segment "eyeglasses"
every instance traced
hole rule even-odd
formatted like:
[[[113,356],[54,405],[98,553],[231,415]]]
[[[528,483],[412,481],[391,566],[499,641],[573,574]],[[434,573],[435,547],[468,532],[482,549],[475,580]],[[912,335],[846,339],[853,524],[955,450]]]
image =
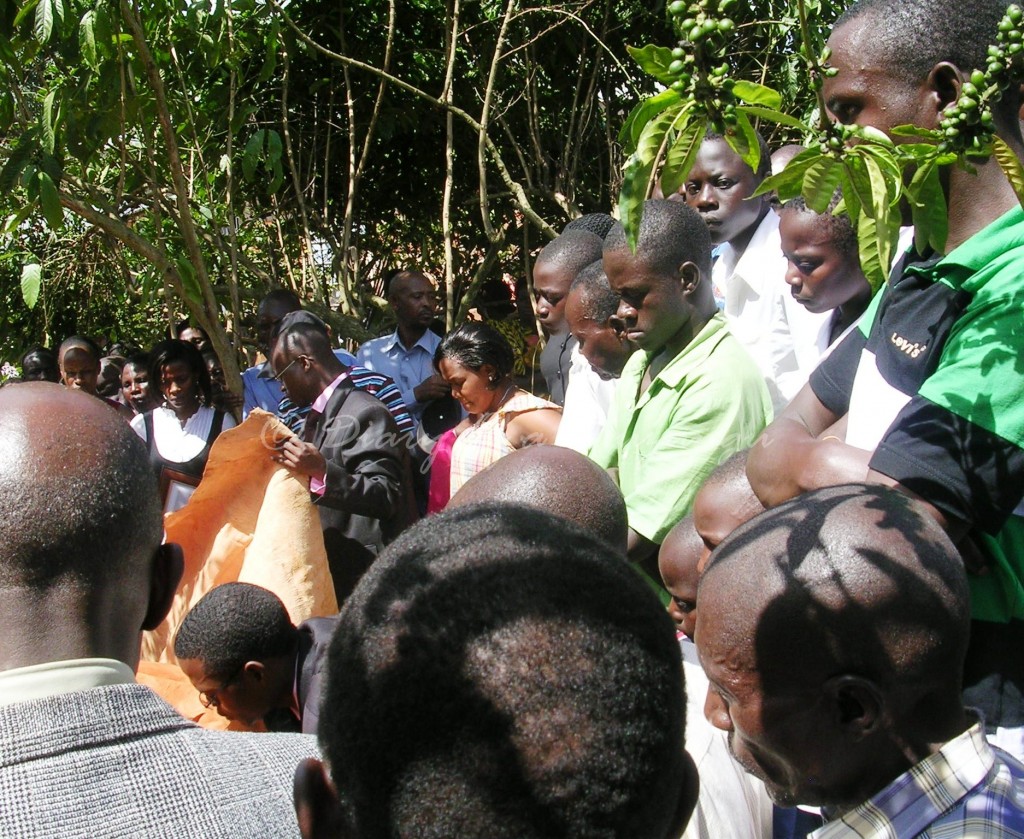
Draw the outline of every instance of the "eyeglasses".
[[[219,708],[220,704],[219,693],[225,690],[233,684],[244,671],[244,668],[225,681],[217,688],[205,691],[200,691],[198,695],[201,703],[205,708]]]
[[[289,368],[305,356],[299,355],[294,359],[284,368],[279,372],[270,378],[275,381],[279,382]]]

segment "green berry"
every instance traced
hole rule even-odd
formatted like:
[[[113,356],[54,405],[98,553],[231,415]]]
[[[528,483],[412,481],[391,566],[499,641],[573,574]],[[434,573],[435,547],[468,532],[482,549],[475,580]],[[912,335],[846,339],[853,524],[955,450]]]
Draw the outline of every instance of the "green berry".
[[[687,88],[687,84],[680,79],[672,83],[671,88],[674,91],[678,93],[684,93]]]
[[[979,70],[975,70],[971,75],[971,82],[976,88],[980,88],[984,86],[985,82],[985,75]]]
[[[686,0],[674,0],[668,7],[668,12],[674,16],[678,16],[684,14],[687,10],[687,4]]]
[[[678,76],[685,68],[684,62],[678,59],[671,62],[668,68],[668,73],[674,76]]]
[[[672,50],[671,56],[672,54],[673,59],[680,60],[684,60],[687,54],[687,51],[681,47],[677,47]]]
[[[688,34],[688,40],[694,43],[699,42],[702,36],[703,32],[702,28],[696,25],[692,28],[691,28]]]
[[[1018,5],[1011,5],[1007,10],[1006,14],[1010,21],[1015,24],[1020,24],[1024,18],[1024,12]]]
[[[735,22],[728,18],[723,18],[718,23],[718,30],[723,34],[731,34],[736,28]]]

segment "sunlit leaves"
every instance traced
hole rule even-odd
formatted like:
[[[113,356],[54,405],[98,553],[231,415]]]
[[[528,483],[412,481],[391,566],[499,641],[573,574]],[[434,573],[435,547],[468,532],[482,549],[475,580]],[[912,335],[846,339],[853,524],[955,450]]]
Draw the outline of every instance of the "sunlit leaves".
[[[33,262],[24,264],[21,274],[21,288],[23,300],[29,309],[33,309],[38,301],[42,284],[42,268],[40,264]]]

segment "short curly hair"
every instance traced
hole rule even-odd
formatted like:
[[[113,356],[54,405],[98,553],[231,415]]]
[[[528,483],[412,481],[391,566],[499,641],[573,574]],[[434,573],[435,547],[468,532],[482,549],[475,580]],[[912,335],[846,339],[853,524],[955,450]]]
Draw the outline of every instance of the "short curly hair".
[[[248,661],[260,661],[287,654],[296,648],[298,632],[281,600],[267,589],[249,583],[231,582],[214,587],[188,612],[174,640],[174,654],[179,659],[195,659],[203,662],[204,670],[213,678],[226,679],[239,672]]]
[[[320,716],[319,738],[341,800],[362,837],[409,836],[578,837],[667,835],[689,769],[683,749],[685,702],[681,663],[672,623],[655,595],[623,558],[575,524],[535,509],[507,504],[477,504],[443,512],[405,531],[374,563],[344,607],[329,651],[327,684]]]

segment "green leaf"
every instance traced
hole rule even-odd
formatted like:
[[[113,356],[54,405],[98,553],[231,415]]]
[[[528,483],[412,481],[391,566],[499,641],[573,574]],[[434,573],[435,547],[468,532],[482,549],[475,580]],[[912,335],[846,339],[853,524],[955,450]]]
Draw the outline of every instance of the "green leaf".
[[[15,18],[11,29],[18,29],[21,25],[29,16],[33,14],[38,4],[38,0],[28,0],[21,8]]]
[[[18,144],[10,154],[4,166],[0,171],[0,192],[8,195],[15,187],[23,171],[32,159],[36,150],[31,141],[30,137],[27,132],[21,139]]]
[[[690,123],[683,128],[666,155],[660,182],[662,192],[666,197],[675,194],[683,185],[703,142],[707,120],[699,119]]]
[[[283,144],[279,133],[275,130],[269,129],[266,136],[267,142],[267,160],[272,165],[277,163],[281,160],[283,152]]]
[[[925,253],[928,247],[939,253],[944,252],[948,233],[948,213],[945,195],[942,189],[938,166],[931,160],[919,166],[906,190],[911,207],[915,232],[915,247],[919,253]]]
[[[41,288],[42,278],[42,274],[41,265],[37,263],[28,263],[23,266],[21,274],[21,286],[22,296],[26,305],[29,309],[33,309],[38,301]]]
[[[761,150],[757,135],[746,114],[742,113],[737,113],[737,130],[726,133],[725,138],[730,147],[735,151],[754,172],[758,171],[761,161]]]
[[[808,207],[817,213],[822,214],[826,211],[842,178],[843,168],[832,156],[821,156],[819,160],[808,167],[804,178],[802,194]]]
[[[82,57],[88,66],[95,70],[98,65],[95,26],[96,14],[95,10],[89,10],[82,16],[79,26],[79,44]]]
[[[656,164],[667,144],[669,138],[668,133],[677,120],[684,119],[689,112],[688,108],[677,111],[673,110],[664,112],[655,119],[646,124],[640,136],[635,154],[645,163]]]
[[[15,110],[15,105],[12,93],[7,87],[3,87],[0,91],[0,133],[6,132],[11,126],[14,120]]]
[[[782,96],[777,91],[763,85],[744,80],[737,80],[733,89],[734,95],[750,105],[759,105],[777,111],[782,107]]]
[[[1014,190],[1019,202],[1024,206],[1024,168],[1016,155],[1012,150],[1003,140],[996,136],[994,140],[993,153],[996,159]]]
[[[242,167],[243,175],[246,180],[251,182],[255,180],[256,170],[263,155],[265,133],[265,129],[258,129],[249,139],[244,150],[242,160]]]
[[[680,94],[672,90],[666,90],[639,103],[628,116],[620,132],[619,139],[628,154],[632,154],[635,150],[644,126],[660,113],[683,102]]]
[[[59,0],[38,0],[35,9],[33,32],[35,39],[41,44],[47,43],[52,35],[56,15],[56,6]]]
[[[630,55],[645,72],[664,84],[670,85],[676,80],[675,76],[668,72],[668,67],[673,61],[671,48],[648,45],[642,48],[638,48],[627,46],[627,50]]]
[[[866,213],[861,213],[857,225],[858,246],[862,270],[874,294],[887,281],[891,265],[891,259],[899,234],[899,212],[890,207],[888,212],[879,219],[872,218]]]
[[[930,140],[940,142],[942,138],[941,132],[933,129],[927,129],[911,124],[893,127],[890,131],[891,136],[906,137],[912,137]]]
[[[824,157],[817,146],[815,147],[800,153],[791,160],[782,172],[764,179],[753,193],[753,197],[774,192],[778,194],[780,201],[786,201],[801,194],[806,174],[811,167]]]
[[[759,119],[764,119],[774,123],[793,128],[805,132],[808,126],[798,119],[774,109],[751,105],[741,105],[737,107],[737,111]]]
[[[635,252],[643,203],[647,196],[647,190],[653,167],[653,161],[644,162],[636,152],[626,164],[619,199],[619,215],[630,248]]]
[[[55,90],[49,91],[44,99],[40,120],[41,138],[42,146],[45,152],[50,155],[54,155],[55,145],[55,133],[53,111],[55,96]]]
[[[39,190],[39,201],[48,224],[51,229],[59,229],[63,223],[63,210],[60,203],[57,187],[49,175],[44,171],[40,170],[37,175]]]
[[[5,219],[3,228],[0,231],[4,234],[10,234],[15,233],[23,222],[31,215],[35,208],[33,204],[27,203]]]
[[[183,256],[177,259],[176,263],[178,271],[186,296],[191,300],[198,305],[203,305],[202,292],[194,269],[188,258]]]
[[[870,198],[871,216],[876,219],[883,219],[888,208],[892,202],[892,195],[889,187],[889,183],[885,178],[877,161],[872,156],[864,156],[864,162],[870,188]]]

